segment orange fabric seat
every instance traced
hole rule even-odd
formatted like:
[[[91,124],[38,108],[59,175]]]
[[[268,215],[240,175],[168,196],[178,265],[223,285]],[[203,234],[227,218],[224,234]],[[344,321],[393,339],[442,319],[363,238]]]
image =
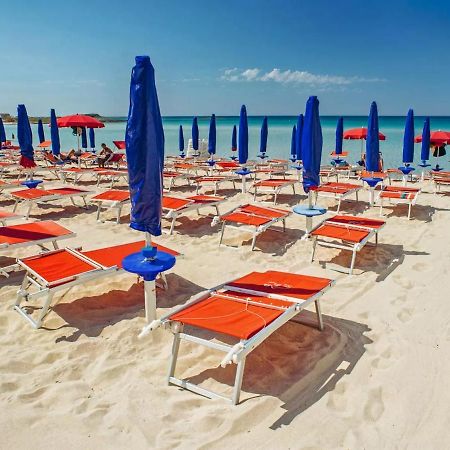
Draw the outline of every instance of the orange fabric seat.
[[[248,225],[256,226],[260,226],[268,223],[272,220],[270,218],[254,215],[242,212],[237,211],[226,215],[222,216],[222,220],[240,223]]]
[[[267,217],[274,218],[278,218],[289,215],[291,213],[288,211],[277,208],[269,208],[261,207],[254,205],[245,205],[240,208],[240,210],[247,213],[251,213],[261,215]]]
[[[254,183],[254,186],[276,187],[281,187],[279,186],[288,185],[296,182],[299,180],[291,179],[280,179],[282,180],[274,179],[270,179],[266,180],[260,180]]]
[[[0,227],[0,244],[7,244],[9,245],[27,242],[38,241],[45,239],[50,239],[53,237],[59,237],[72,234],[71,231],[52,221],[41,221],[43,222],[28,223],[3,227]]]
[[[187,199],[192,200],[196,203],[209,203],[214,202],[221,201],[225,199],[225,197],[214,196],[210,195],[193,195],[195,196],[191,196],[187,197]]]
[[[194,181],[199,182],[209,182],[224,181],[228,179],[227,177],[223,176],[207,176],[203,177],[198,177],[194,178]]]
[[[54,195],[59,195],[63,196],[68,195],[88,194],[90,192],[82,190],[68,187],[63,188],[49,189],[47,190],[35,188],[21,190],[12,192],[12,196],[25,200],[31,200]]]
[[[319,185],[316,189],[317,192],[328,192],[340,194],[344,194],[350,191],[361,188],[361,186],[359,185],[348,183],[330,182]]]
[[[286,299],[274,299],[264,294],[276,294],[300,300],[306,300],[331,284],[331,280],[322,278],[271,271],[263,273],[257,272],[251,273],[227,285],[227,286],[257,291],[254,295],[230,290],[214,293],[205,299],[170,316],[170,320],[178,321],[190,325],[242,339],[248,339],[279,317],[285,310],[293,305],[293,301]],[[246,304],[247,300],[261,305]]]
[[[355,225],[369,228],[374,229],[378,229],[385,225],[386,222],[382,220],[363,217],[343,215],[337,215],[328,220],[329,223],[339,223],[345,225]]]
[[[117,201],[122,202],[130,199],[130,195],[128,191],[118,190],[109,190],[92,197],[92,200]]]
[[[415,195],[414,193],[402,192],[394,192],[382,191],[381,193],[381,197],[385,198],[400,199],[405,199],[409,200],[414,199]]]
[[[317,236],[333,238],[354,243],[359,243],[369,235],[369,231],[366,231],[349,227],[334,225],[326,222],[311,232],[311,236]]]
[[[193,203],[191,200],[183,199],[174,197],[164,196],[163,195],[162,202],[162,207],[166,209],[178,210],[183,208]]]
[[[416,193],[420,191],[420,189],[411,187],[390,186],[386,186],[383,190],[385,192],[407,192]]]

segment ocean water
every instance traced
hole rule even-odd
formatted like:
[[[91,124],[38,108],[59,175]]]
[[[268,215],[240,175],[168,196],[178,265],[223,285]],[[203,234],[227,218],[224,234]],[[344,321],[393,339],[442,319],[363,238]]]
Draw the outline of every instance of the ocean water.
[[[396,167],[401,164],[403,136],[405,121],[405,117],[379,117],[380,131],[386,135],[386,141],[380,141],[380,147],[386,167]],[[291,131],[297,120],[296,116],[268,116],[268,122],[269,128],[267,153],[269,157],[278,158],[288,158],[290,153]],[[183,125],[186,148],[191,134],[192,117],[165,117],[163,120],[165,136],[165,147],[166,155],[178,155],[178,131],[179,125]],[[240,117],[218,116],[216,120],[217,128],[217,157],[229,157],[231,153],[231,136],[233,125],[238,125]],[[335,147],[335,129],[338,117],[332,116],[322,116],[321,121],[323,137],[323,149],[322,164],[329,163],[329,154]],[[96,130],[96,142],[98,148],[103,141],[113,149],[112,140],[124,140],[126,118],[119,122],[106,123],[105,128]],[[254,116],[248,118],[249,128],[249,158],[254,160],[259,152],[259,146],[260,128],[263,117]],[[348,151],[349,155],[346,159],[350,162],[355,162],[360,159],[361,149],[361,141],[344,141],[344,151]],[[77,143],[76,137],[71,134],[71,129],[62,128],[60,132],[60,138],[63,151],[76,147]],[[367,126],[367,116],[344,117],[344,130],[358,127]],[[431,130],[450,130],[450,117],[431,117]],[[200,138],[208,139],[209,117],[198,117]],[[425,117],[415,117],[415,134],[421,134]],[[8,140],[13,132],[17,138],[16,125],[5,125]],[[432,158],[433,165],[437,162],[443,167],[449,159],[448,155],[437,160]],[[420,162],[420,144],[415,144],[415,160],[416,164]],[[33,137],[37,145],[37,125],[32,125]],[[50,130],[45,125],[46,139],[50,139]]]

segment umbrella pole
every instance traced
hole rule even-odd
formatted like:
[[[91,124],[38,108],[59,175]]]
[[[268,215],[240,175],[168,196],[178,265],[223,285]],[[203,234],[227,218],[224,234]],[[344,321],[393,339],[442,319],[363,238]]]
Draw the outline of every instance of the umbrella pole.
[[[154,320],[156,320],[156,284],[155,280],[148,281],[144,279],[144,292],[145,312],[145,316],[147,323],[151,323]],[[146,232],[145,235],[146,246],[151,248],[152,244],[152,237],[150,233]]]

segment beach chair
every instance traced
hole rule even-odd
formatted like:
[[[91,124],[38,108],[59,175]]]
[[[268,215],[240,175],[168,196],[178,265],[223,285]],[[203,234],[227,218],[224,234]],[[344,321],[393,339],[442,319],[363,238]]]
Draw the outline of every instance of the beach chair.
[[[40,221],[42,222],[27,223],[0,227],[0,249],[3,251],[13,250],[24,247],[37,246],[44,251],[49,251],[45,244],[52,244],[54,249],[58,249],[57,242],[63,239],[67,239],[76,236],[73,232],[53,221]],[[0,222],[4,223],[8,220],[13,218],[22,217],[17,215],[12,215],[2,211],[0,214]],[[17,268],[16,264],[0,268],[0,273],[8,277],[8,272]]]
[[[73,205],[77,206],[74,201],[74,197],[79,197],[83,200],[84,208],[87,208],[85,197],[92,192],[70,187],[62,187],[64,188],[46,189],[42,189],[34,188],[11,192],[10,195],[16,201],[12,212],[15,212],[19,204],[23,204],[27,205],[27,211],[24,218],[28,219],[33,205],[41,203],[48,203],[69,198]]]
[[[214,207],[217,215],[220,215],[218,205],[225,200],[226,197],[206,195],[196,195],[185,198],[174,197],[165,195],[162,202],[162,208],[165,219],[171,220],[171,226],[170,224],[169,234],[172,235],[176,221],[179,216],[195,210],[199,215],[199,210],[206,207]]]
[[[68,167],[64,166],[60,167],[58,172],[61,176],[64,182],[70,182],[74,184],[78,184],[81,180],[83,178],[89,177],[93,178],[97,177],[97,172],[106,170],[99,168],[93,167],[89,168],[85,167]]]
[[[295,179],[265,179],[253,182],[251,186],[249,192],[253,191],[253,195],[255,202],[258,193],[273,195],[274,196],[273,203],[275,206],[279,194],[283,189],[291,187],[293,191],[293,194],[295,194],[295,184],[299,181]]]
[[[97,205],[97,211],[96,220],[99,221],[102,208],[103,209],[109,209],[116,210],[116,223],[119,224],[120,220],[121,213],[124,205],[130,203],[130,196],[129,191],[119,190],[108,190],[92,197],[89,201]]]
[[[89,251],[82,251],[77,249],[67,248],[17,260],[19,266],[26,271],[24,279],[18,292],[14,308],[36,329],[41,327],[44,318],[49,313],[54,295],[61,290],[65,291],[74,286],[86,283],[106,276],[110,276],[125,272],[122,267],[122,261],[124,257],[141,250],[145,245],[145,240],[131,243],[112,246]],[[30,302],[44,299],[36,319],[30,312]],[[159,250],[178,256],[179,253],[157,244]],[[28,304],[22,307],[24,301]]]
[[[340,210],[341,202],[351,195],[355,195],[357,202],[358,200],[358,193],[362,188],[362,186],[354,184],[349,183],[335,182],[328,182],[322,184],[315,189],[316,197],[316,203],[318,196],[325,197],[330,197],[338,200],[337,214]]]
[[[218,246],[222,245],[223,238],[226,227],[240,230],[248,233],[252,235],[252,242],[251,249],[253,252],[256,242],[256,238],[262,233],[271,228],[280,221],[282,222],[283,231],[285,231],[285,223],[286,219],[292,212],[277,208],[265,207],[247,204],[242,206],[237,207],[223,215],[215,217],[213,221],[213,225],[220,222],[222,223],[222,227]]]
[[[2,191],[7,191],[13,189],[15,189],[23,187],[23,186],[20,181],[6,181],[0,180],[0,193],[4,192]]]
[[[450,173],[448,172],[447,172],[443,174],[442,173],[434,174],[432,176],[432,181],[434,184],[434,189],[435,193],[436,193],[440,192],[442,187],[446,187],[450,186]],[[0,188],[1,190],[1,186],[0,184]]]
[[[96,171],[97,181],[97,186],[99,186],[101,182],[105,179],[110,182],[110,189],[112,189],[115,183],[119,181],[121,177],[125,182],[128,186],[128,171],[125,169],[104,169]]]
[[[217,190],[220,189],[221,185],[227,182],[231,182],[233,185],[233,189],[237,189],[235,184],[237,177],[233,175],[232,176],[220,175],[215,176],[200,176],[192,177],[191,179],[196,185],[196,194],[198,194],[201,187],[205,187],[205,189],[213,189],[215,195],[217,194]]]
[[[309,234],[305,235],[305,238],[311,237],[313,241],[311,260],[313,263],[317,244],[326,247],[352,251],[352,257],[349,272],[350,276],[353,272],[357,252],[358,252],[368,243],[370,239],[375,238],[375,246],[378,242],[378,233],[384,226],[386,222],[382,220],[361,217],[342,215],[337,215],[333,217],[325,220],[313,228]]]
[[[246,359],[249,354],[272,334],[311,304],[315,304],[318,326],[319,330],[324,329],[320,306],[320,298],[334,284],[333,280],[304,275],[273,271],[253,272],[243,277],[215,287],[196,296],[189,302],[163,317],[154,321],[144,328],[141,336],[160,327],[173,332],[173,342],[167,382],[211,399],[221,398],[235,405],[239,403]],[[175,372],[181,340],[226,353],[220,364],[223,368],[232,363],[237,365],[231,398],[197,385],[190,380],[177,378]],[[216,339],[203,337],[206,331],[213,335]],[[203,332],[200,336],[195,332],[199,330]]]
[[[418,196],[421,191],[419,188],[406,187],[400,186],[385,186],[379,192],[377,200],[379,204],[380,208],[380,215],[382,215],[383,208],[385,199],[394,204],[408,204],[408,212],[407,216],[409,221],[411,216],[411,212],[412,206],[416,204]]]
[[[17,214],[6,210],[2,208],[0,208],[0,225],[2,226],[6,226],[8,221],[12,221],[23,218],[23,215]]]
[[[163,172],[163,181],[167,180],[169,184],[167,188],[167,189],[170,193],[171,188],[174,186],[177,181],[187,181],[188,186],[190,183],[189,179],[191,175],[177,171],[165,170]]]

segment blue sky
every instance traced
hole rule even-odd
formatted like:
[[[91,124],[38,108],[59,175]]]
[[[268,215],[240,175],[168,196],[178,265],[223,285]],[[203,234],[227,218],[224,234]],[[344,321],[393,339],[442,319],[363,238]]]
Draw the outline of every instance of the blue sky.
[[[405,114],[411,106],[417,114],[450,115],[450,2],[435,0],[431,2],[411,0],[372,1],[274,0],[179,1],[175,0],[80,0],[75,4],[58,0],[15,2],[1,0],[3,15],[0,48],[3,63],[0,73],[0,112],[15,112],[18,103],[25,103],[31,115],[48,114],[51,107],[56,108],[58,114],[81,112],[98,112],[105,115],[127,115],[129,80],[135,54],[149,54],[155,67],[160,104],[164,115],[238,114],[241,103],[245,103],[250,114],[297,114],[303,110],[308,95],[319,95],[322,114],[367,114],[371,100],[377,100],[380,114]]]

